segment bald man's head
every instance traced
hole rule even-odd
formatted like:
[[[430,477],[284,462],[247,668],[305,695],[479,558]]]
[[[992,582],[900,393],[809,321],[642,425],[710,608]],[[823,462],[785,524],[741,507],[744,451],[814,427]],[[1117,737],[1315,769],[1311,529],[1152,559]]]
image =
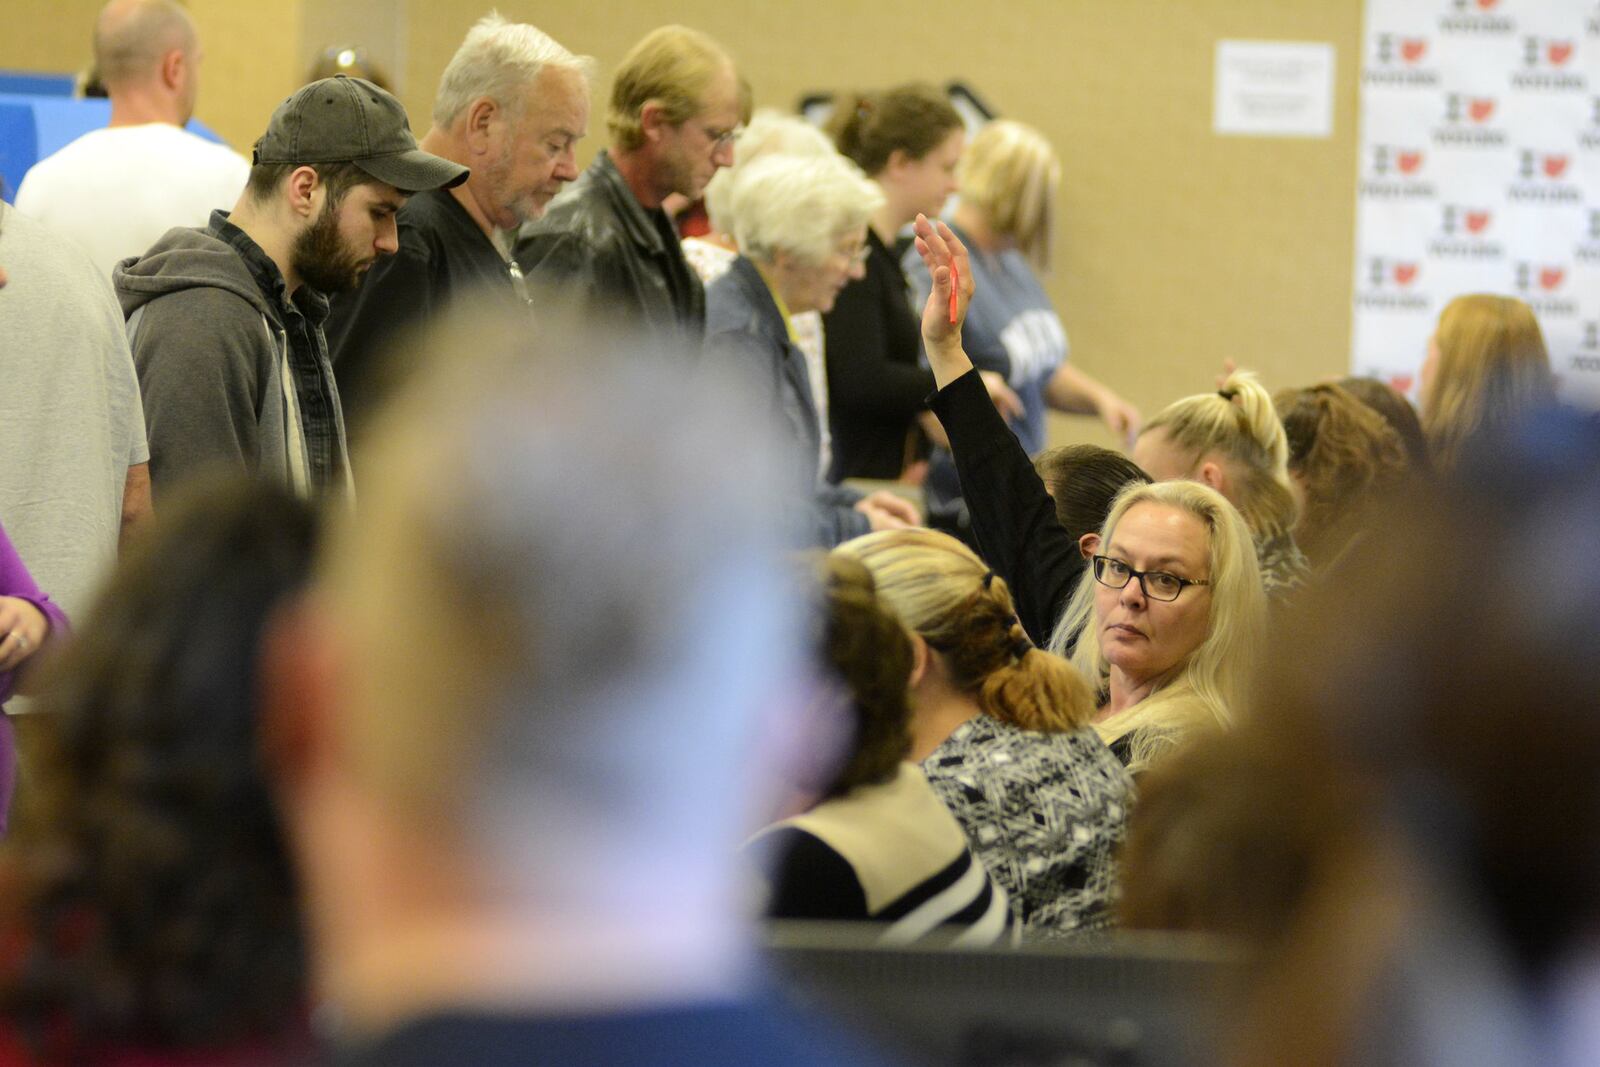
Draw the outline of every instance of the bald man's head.
[[[102,10],[95,27],[94,50],[97,69],[106,90],[114,96],[119,89],[141,85],[160,77],[165,59],[176,50],[192,60],[196,51],[197,37],[193,23],[186,9],[174,0],[111,0]]]

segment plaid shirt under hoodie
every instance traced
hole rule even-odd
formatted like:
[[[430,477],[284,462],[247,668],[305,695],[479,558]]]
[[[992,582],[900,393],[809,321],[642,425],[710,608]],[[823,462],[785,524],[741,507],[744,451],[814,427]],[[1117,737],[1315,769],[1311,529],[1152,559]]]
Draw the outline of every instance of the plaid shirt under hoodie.
[[[294,379],[300,422],[312,486],[318,491],[333,493],[342,485],[347,495],[352,493],[344,421],[331,362],[322,327],[329,314],[329,300],[323,293],[302,284],[292,298],[278,265],[244,231],[230,222],[227,211],[215,210],[209,221],[208,232],[234,249],[277,314],[288,341],[288,361]]]

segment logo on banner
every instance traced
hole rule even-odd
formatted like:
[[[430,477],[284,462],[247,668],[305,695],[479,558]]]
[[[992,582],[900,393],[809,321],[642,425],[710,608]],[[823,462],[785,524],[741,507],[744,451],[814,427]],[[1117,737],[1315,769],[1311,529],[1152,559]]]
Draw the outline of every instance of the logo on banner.
[[[1564,295],[1572,272],[1567,265],[1537,264],[1524,261],[1516,264],[1516,286],[1525,302],[1539,315],[1550,317],[1575,317],[1578,313],[1577,303]]]
[[[1584,323],[1580,351],[1574,354],[1570,362],[1571,369],[1588,372],[1600,372],[1600,320],[1589,320]]]
[[[1369,158],[1369,177],[1361,183],[1361,194],[1372,199],[1433,199],[1436,195],[1435,185],[1425,179],[1427,155],[1423,149],[1409,146],[1377,145],[1372,148]]]
[[[1600,264],[1600,208],[1590,208],[1587,212],[1587,227],[1585,236],[1576,247],[1575,255],[1578,260],[1587,263]]]
[[[1393,34],[1379,34],[1375,40],[1374,54],[1364,73],[1364,81],[1370,85],[1424,87],[1437,87],[1440,81],[1438,72],[1425,66],[1431,50],[1430,41],[1424,37],[1411,37]]]
[[[1570,152],[1550,152],[1523,148],[1519,154],[1518,180],[1509,187],[1507,196],[1514,201],[1569,205],[1583,202],[1582,191],[1570,181],[1576,169],[1576,160]]]
[[[1587,88],[1587,78],[1573,68],[1577,66],[1575,41],[1570,38],[1559,38],[1524,36],[1523,69],[1512,74],[1513,87],[1528,90],[1583,91]]]
[[[1450,33],[1501,36],[1509,35],[1515,32],[1516,26],[1515,21],[1497,12],[1502,6],[1502,0],[1452,0],[1449,12],[1441,16],[1439,24],[1441,30]]]
[[[1429,298],[1418,291],[1422,265],[1417,259],[1404,260],[1385,257],[1372,257],[1367,260],[1367,265],[1364,290],[1356,294],[1356,303],[1364,308],[1427,311],[1430,306]]]
[[[1589,149],[1600,149],[1600,95],[1594,95],[1590,101],[1591,106],[1589,126],[1580,132],[1579,139],[1582,146]]]
[[[1442,206],[1442,215],[1439,235],[1430,240],[1429,253],[1435,257],[1474,260],[1490,260],[1503,258],[1505,250],[1503,245],[1490,239],[1495,218],[1494,212],[1490,208],[1448,204]]]
[[[1444,125],[1433,132],[1434,144],[1470,147],[1504,147],[1508,141],[1505,131],[1494,126],[1494,121],[1500,112],[1500,101],[1492,96],[1480,96],[1450,92],[1445,99]]]

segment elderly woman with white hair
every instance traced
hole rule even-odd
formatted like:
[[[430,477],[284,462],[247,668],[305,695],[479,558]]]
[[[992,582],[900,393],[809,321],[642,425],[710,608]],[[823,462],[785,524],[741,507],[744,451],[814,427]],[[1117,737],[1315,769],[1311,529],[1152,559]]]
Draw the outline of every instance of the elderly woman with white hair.
[[[703,237],[687,237],[681,242],[685,259],[707,288],[721,278],[739,255],[734,233],[732,194],[740,172],[755,160],[774,154],[835,158],[834,144],[813,124],[802,118],[767,109],[756,112],[735,143],[733,165],[718,171],[707,186],[703,200],[711,232]],[[805,311],[792,314],[789,321],[794,340],[804,355],[819,429],[819,470],[828,472],[832,458],[824,332],[820,311]]]
[[[710,358],[735,368],[755,384],[774,421],[792,442],[796,491],[804,502],[796,521],[798,542],[826,547],[870,531],[914,524],[918,518],[912,506],[886,491],[865,496],[821,482],[818,457],[819,428],[806,359],[795,340],[791,315],[830,309],[839,291],[851,280],[862,276],[867,222],[881,202],[881,192],[851,164],[836,156],[806,157],[774,153],[742,167],[730,192],[734,237],[741,254],[707,293],[707,353]]]

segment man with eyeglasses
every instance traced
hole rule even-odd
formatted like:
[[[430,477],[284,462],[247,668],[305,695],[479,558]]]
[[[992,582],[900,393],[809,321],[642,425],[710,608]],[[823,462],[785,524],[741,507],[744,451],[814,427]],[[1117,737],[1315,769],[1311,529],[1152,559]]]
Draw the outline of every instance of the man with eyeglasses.
[[[591,308],[608,321],[621,320],[648,333],[697,346],[704,333],[705,307],[703,286],[685,261],[675,229],[661,204],[673,193],[697,200],[716,171],[731,164],[740,113],[736,70],[729,56],[709,36],[681,26],[665,26],[650,33],[629,52],[616,72],[608,119],[611,143],[541,220],[524,226],[514,255],[530,280]]]

